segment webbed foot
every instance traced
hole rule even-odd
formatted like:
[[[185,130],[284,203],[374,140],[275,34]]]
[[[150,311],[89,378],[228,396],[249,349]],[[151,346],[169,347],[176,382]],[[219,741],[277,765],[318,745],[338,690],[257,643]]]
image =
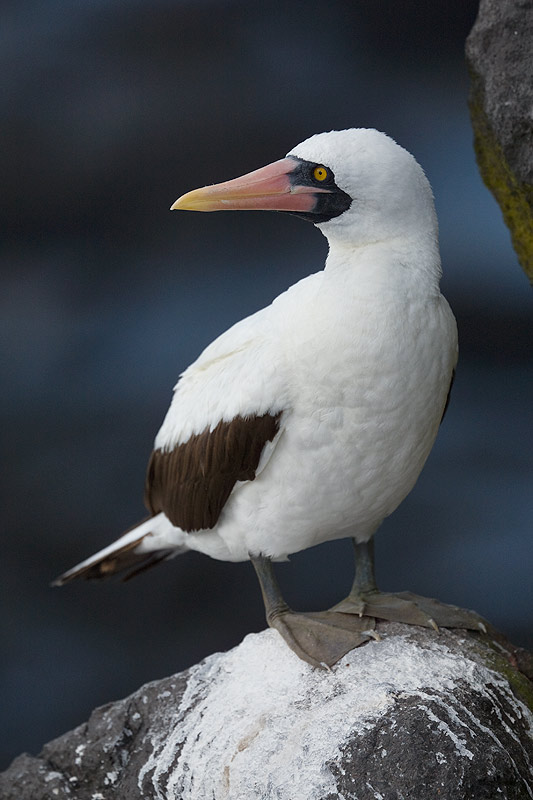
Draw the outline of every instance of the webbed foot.
[[[267,614],[267,623],[280,633],[290,648],[302,659],[311,665],[322,669],[331,667],[349,651],[373,638],[378,638],[374,632],[375,620],[370,617],[334,612],[334,611],[298,613],[288,609],[271,615]]]
[[[279,632],[289,647],[303,660],[315,667],[326,669],[332,666],[349,651],[373,638],[380,638],[374,631],[376,620],[363,615],[345,614],[331,611],[319,612],[294,612],[284,601],[275,577],[270,559],[263,556],[250,556],[260,583],[265,606],[267,624]]]
[[[331,611],[346,614],[363,615],[393,621],[433,628],[437,631],[440,627],[461,628],[479,631],[486,633],[488,624],[482,617],[473,611],[443,603],[435,599],[420,596],[408,591],[396,593],[387,593],[374,589],[366,592],[354,592],[345,599],[333,607]]]

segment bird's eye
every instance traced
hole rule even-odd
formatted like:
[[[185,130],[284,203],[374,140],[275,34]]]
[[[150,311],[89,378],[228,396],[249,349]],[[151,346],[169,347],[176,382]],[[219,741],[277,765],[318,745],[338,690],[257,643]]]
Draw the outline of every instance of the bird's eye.
[[[328,176],[328,170],[323,166],[316,166],[313,171],[313,176],[316,180],[321,182],[325,180]]]

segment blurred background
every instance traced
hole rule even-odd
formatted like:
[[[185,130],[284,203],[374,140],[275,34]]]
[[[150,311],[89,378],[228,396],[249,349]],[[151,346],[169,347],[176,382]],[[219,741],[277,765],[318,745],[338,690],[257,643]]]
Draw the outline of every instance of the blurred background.
[[[493,198],[480,182],[472,147],[463,46],[478,9],[475,0],[403,0],[343,0],[251,3],[226,0],[94,0],[90,3],[20,0],[2,3],[2,202],[1,309],[3,374],[2,581],[1,769],[22,749],[36,754],[43,743],[84,721],[95,706],[127,695],[143,683],[176,672],[264,627],[262,601],[250,564],[223,564],[191,553],[130,581],[48,587],[55,575],[107,544],[144,515],[142,496],[145,465],[178,375],[218,333],[324,263],[327,243],[316,229],[289,214],[171,214],[168,207],[185,190],[239,175],[276,159],[314,132],[344,127],[374,127],[386,131],[418,158],[433,185],[440,220],[445,292],[458,318],[462,355],[450,407],[433,452],[414,491],[383,527],[376,540],[379,583],[388,590],[409,589],[478,610],[518,644],[533,646],[531,388],[533,381],[530,291]],[[298,609],[325,608],[345,595],[352,580],[351,543],[342,540],[299,554],[277,570],[288,600]]]

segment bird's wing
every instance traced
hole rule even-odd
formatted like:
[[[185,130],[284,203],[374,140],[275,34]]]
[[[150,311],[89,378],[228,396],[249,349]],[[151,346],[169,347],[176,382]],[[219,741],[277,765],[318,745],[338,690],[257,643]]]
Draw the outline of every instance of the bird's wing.
[[[175,527],[188,531],[214,528],[237,481],[253,481],[270,458],[283,428],[283,415],[289,408],[282,367],[276,360],[269,330],[269,309],[265,309],[234,326],[212,343],[183,374],[175,388],[172,403],[157,437],[148,467],[145,490],[145,502],[152,515],[163,511]]]
[[[440,422],[442,424],[450,402],[452,388],[455,380],[456,369],[454,368],[452,372],[448,391],[445,403]]]

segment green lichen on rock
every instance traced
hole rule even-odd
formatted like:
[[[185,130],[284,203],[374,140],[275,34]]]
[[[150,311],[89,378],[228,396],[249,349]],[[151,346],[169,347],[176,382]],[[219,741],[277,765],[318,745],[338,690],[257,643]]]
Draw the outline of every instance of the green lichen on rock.
[[[494,195],[501,209],[506,224],[510,230],[512,242],[519,260],[531,283],[533,283],[533,185],[519,181],[507,162],[503,150],[496,137],[485,114],[482,89],[473,78],[469,105],[474,135],[474,145],[477,161],[481,175],[485,184]]]
[[[521,648],[514,647],[502,634],[491,630],[491,636],[481,636],[474,634],[468,635],[476,651],[488,668],[494,671],[507,681],[515,697],[521,702],[533,713],[533,654]]]
[[[512,242],[521,265],[533,284],[533,60],[531,56],[531,43],[533,39],[533,0],[480,0],[478,16],[466,43],[466,54],[471,79],[470,110],[474,135],[474,144],[481,176],[501,207],[504,219],[511,233]]]

